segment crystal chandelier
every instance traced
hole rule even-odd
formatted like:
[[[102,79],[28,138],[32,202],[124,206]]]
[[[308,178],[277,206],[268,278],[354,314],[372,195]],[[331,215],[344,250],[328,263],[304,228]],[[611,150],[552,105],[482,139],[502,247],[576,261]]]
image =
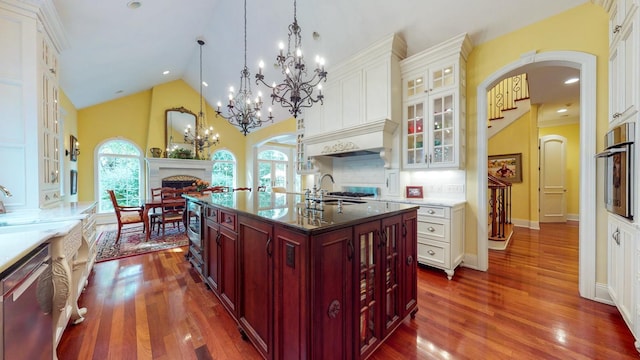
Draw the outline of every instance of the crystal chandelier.
[[[263,122],[274,120],[269,107],[269,113],[268,120],[263,121],[261,118],[261,109],[263,104],[261,91],[254,100],[252,94],[250,80],[250,73],[247,67],[247,32],[246,28],[247,20],[246,0],[244,2],[244,67],[241,72],[240,87],[238,93],[234,95],[234,88],[230,87],[229,102],[226,106],[228,110],[228,115],[222,114],[221,109],[222,104],[218,101],[216,114],[225,117],[233,126],[238,126],[245,136],[246,136],[250,129],[256,128],[261,126]]]
[[[294,0],[294,22],[289,25],[287,55],[283,54],[284,46],[283,42],[279,44],[280,52],[276,59],[276,65],[280,67],[281,71],[285,77],[282,83],[269,85],[264,80],[264,76],[261,71],[264,67],[264,62],[260,61],[259,68],[259,72],[256,76],[256,84],[259,82],[272,89],[271,99],[273,104],[278,101],[284,108],[289,108],[289,112],[296,118],[301,112],[301,108],[306,108],[311,107],[314,103],[319,102],[323,105],[323,97],[320,83],[323,79],[326,83],[327,72],[324,69],[324,59],[316,56],[317,67],[313,70],[313,75],[310,79],[304,80],[308,75],[302,51],[301,29],[297,21],[297,10],[296,1]],[[313,96],[313,90],[318,85],[318,93],[316,97]]]
[[[194,146],[196,158],[200,158],[205,148],[217,145],[220,141],[219,134],[213,135],[213,127],[206,128],[206,121],[203,110],[203,105],[204,101],[202,88],[203,84],[202,75],[202,48],[205,43],[203,39],[198,39],[197,42],[200,47],[200,110],[197,117],[195,127],[192,132],[190,125],[184,130],[184,141]]]

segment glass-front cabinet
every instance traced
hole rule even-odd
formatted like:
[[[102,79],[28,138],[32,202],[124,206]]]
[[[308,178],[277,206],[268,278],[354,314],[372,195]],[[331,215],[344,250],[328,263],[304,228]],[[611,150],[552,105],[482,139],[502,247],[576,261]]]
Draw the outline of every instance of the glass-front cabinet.
[[[408,169],[446,168],[457,169],[464,168],[464,141],[466,136],[464,132],[466,75],[466,55],[471,46],[466,35],[461,35],[445,43],[408,58],[401,62],[403,105],[403,168]]]

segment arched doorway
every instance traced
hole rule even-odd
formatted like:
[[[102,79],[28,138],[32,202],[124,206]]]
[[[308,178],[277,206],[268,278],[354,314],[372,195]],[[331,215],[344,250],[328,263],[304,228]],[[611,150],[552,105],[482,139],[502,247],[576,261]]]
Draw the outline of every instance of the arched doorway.
[[[487,219],[487,148],[486,144],[487,128],[487,97],[483,95],[493,86],[505,77],[526,71],[526,67],[549,66],[565,66],[580,69],[580,163],[580,193],[579,268],[579,290],[582,297],[594,300],[596,293],[596,196],[596,162],[593,156],[596,152],[595,144],[596,134],[596,56],[587,53],[568,51],[553,51],[538,54],[523,56],[520,60],[507,65],[492,74],[477,87],[477,184],[478,188],[477,201],[477,235],[477,267],[481,270],[488,269],[488,239],[482,234],[487,234],[487,222],[483,219]]]

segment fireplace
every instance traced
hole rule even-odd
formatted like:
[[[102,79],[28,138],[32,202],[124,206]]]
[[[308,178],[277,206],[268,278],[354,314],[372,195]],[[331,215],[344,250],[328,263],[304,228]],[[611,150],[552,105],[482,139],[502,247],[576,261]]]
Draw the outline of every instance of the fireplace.
[[[194,176],[184,175],[173,175],[175,176],[170,176],[162,179],[161,184],[162,187],[168,187],[178,189],[186,187],[191,186],[200,178]]]
[[[150,198],[152,188],[157,188],[163,186],[163,180],[167,179],[184,177],[185,181],[189,181],[188,187],[195,181],[192,179],[201,179],[210,182],[212,175],[213,162],[206,160],[191,160],[181,159],[159,158],[146,158],[147,166],[147,185],[146,194]]]

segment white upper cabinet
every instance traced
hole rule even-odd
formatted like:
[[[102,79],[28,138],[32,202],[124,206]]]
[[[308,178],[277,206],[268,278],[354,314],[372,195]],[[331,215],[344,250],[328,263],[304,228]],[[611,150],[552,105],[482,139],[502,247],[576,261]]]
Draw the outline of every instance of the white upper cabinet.
[[[0,135],[0,156],[3,160],[3,170],[0,174],[0,184],[6,186],[14,196],[3,200],[10,210],[46,207],[61,201],[60,176],[63,147],[60,134],[63,132],[59,122],[58,76],[58,56],[64,40],[61,26],[50,0],[45,0],[37,3],[42,7],[30,6],[22,6],[8,2],[0,3],[0,33],[2,37],[3,50],[0,54],[0,93],[4,94],[1,101],[0,123],[7,124]]]
[[[625,121],[637,112],[637,88],[639,84],[637,77],[638,57],[639,42],[638,29],[638,7],[637,0],[622,0],[614,2],[610,10],[609,36],[610,42],[609,69],[609,123]]]
[[[410,169],[449,168],[456,169],[465,167],[465,127],[466,59],[471,49],[471,44],[467,34],[462,34],[450,40],[419,53],[401,62],[403,98],[402,147],[403,168]]]

